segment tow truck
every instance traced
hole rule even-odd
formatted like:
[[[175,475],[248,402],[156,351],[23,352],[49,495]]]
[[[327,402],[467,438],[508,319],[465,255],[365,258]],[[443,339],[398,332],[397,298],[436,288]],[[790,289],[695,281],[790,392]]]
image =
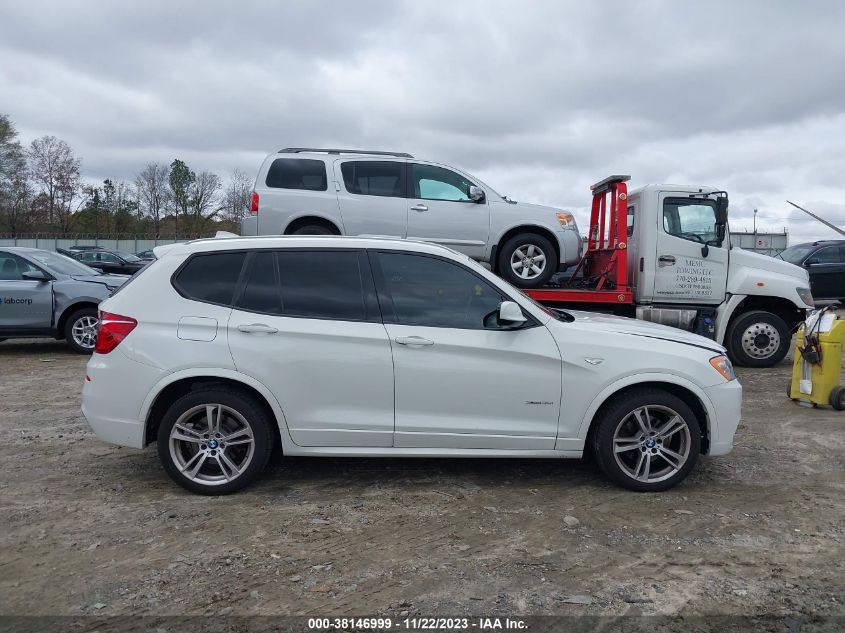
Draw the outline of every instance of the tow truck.
[[[573,270],[557,277],[550,286],[522,291],[537,301],[552,308],[577,308],[611,313],[672,326],[709,337],[725,346],[734,364],[755,367],[771,367],[783,359],[789,349],[792,329],[805,319],[806,311],[814,307],[807,271],[795,265],[731,246],[728,229],[728,193],[717,188],[682,185],[647,185],[628,192],[629,175],[612,175],[591,186],[592,198],[590,225],[585,253]]]

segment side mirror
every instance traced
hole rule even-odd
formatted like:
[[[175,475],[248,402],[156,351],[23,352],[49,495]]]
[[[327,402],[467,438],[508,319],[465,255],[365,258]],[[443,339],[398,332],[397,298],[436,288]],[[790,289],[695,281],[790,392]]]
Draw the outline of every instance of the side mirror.
[[[500,303],[498,316],[500,323],[523,323],[527,320],[518,304],[511,301],[504,301]]]
[[[32,271],[27,271],[22,273],[21,276],[23,280],[45,282],[50,280],[50,278],[47,274],[40,270],[36,270]]]
[[[805,260],[804,265],[804,266],[808,267],[819,264],[820,260],[817,258],[812,257]]]
[[[483,202],[485,198],[485,194],[484,190],[480,187],[473,185],[469,187],[468,195],[470,199],[474,202],[478,203]]]
[[[727,196],[721,196],[716,199],[715,214],[715,222],[717,226],[719,225],[723,226],[727,224],[728,220],[728,206],[729,202]]]

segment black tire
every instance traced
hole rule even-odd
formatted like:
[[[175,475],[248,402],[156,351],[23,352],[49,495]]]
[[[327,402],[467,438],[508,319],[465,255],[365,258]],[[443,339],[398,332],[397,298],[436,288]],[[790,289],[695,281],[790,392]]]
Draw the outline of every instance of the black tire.
[[[64,337],[69,347],[75,352],[82,354],[92,354],[96,343],[96,328],[99,322],[98,310],[95,308],[83,308],[72,313],[67,319],[64,326]],[[93,338],[91,338],[90,327],[94,328]]]
[[[841,386],[838,386],[831,390],[829,398],[830,405],[836,410],[841,411],[845,410],[845,387]]]
[[[497,258],[497,270],[499,275],[512,284],[520,288],[537,288],[546,284],[557,271],[558,265],[558,258],[551,242],[543,236],[535,233],[523,233],[508,239],[500,249]],[[536,276],[528,278],[521,277],[513,268],[511,263],[513,259],[519,257],[517,250],[522,250],[524,254],[523,261],[532,262],[538,251],[543,254],[545,264],[539,273],[532,273]]]
[[[300,227],[291,233],[294,235],[336,235],[337,233],[325,225],[313,224]]]
[[[262,407],[251,397],[237,390],[222,387],[217,389],[205,389],[189,393],[172,404],[163,416],[158,432],[158,454],[167,473],[177,484],[192,492],[204,495],[224,495],[239,491],[254,481],[266,466],[273,450],[275,426]],[[207,406],[226,407],[217,438],[205,427]],[[228,448],[238,446],[229,452],[224,442],[219,441],[245,425],[249,427],[253,443],[237,441],[249,439],[240,433]],[[171,432],[178,421],[184,430],[183,436],[193,438],[187,442],[174,439],[174,447],[171,451]],[[189,472],[199,462],[200,467],[194,478],[186,474],[183,469]],[[223,464],[233,464],[241,467],[240,473],[234,476],[235,470]],[[205,453],[205,457],[197,457],[200,452]]]
[[[789,328],[784,320],[776,314],[761,310],[754,310],[737,316],[728,326],[725,339],[729,357],[734,364],[749,367],[771,367],[782,361],[790,349],[791,339]]]
[[[668,490],[685,479],[696,463],[700,453],[701,437],[699,422],[691,409],[681,398],[657,388],[641,388],[629,390],[611,399],[600,411],[594,423],[595,427],[592,433],[592,449],[598,465],[611,480],[627,489],[640,492],[655,492]],[[673,433],[659,442],[656,433],[676,415],[686,428]],[[636,421],[635,412],[649,406],[649,424],[653,424],[654,435],[650,436],[643,433]],[[663,446],[669,446],[671,450],[686,456],[684,461],[672,457],[673,465],[662,456]],[[632,449],[616,453],[614,439],[617,429],[621,430],[623,446],[633,445]],[[646,439],[624,442],[630,433],[644,435]],[[650,469],[653,462],[656,473],[645,473],[646,459]],[[634,478],[641,466],[645,479]],[[629,473],[626,468],[634,470],[634,474]]]

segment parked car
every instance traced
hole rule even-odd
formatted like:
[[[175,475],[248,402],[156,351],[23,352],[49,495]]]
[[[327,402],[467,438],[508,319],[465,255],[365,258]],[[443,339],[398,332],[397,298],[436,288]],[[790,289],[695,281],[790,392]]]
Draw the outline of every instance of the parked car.
[[[797,244],[781,252],[778,257],[788,262],[805,268],[809,275],[811,292],[814,299],[834,299],[845,302],[845,240],[820,240],[820,241]]]
[[[156,257],[152,249],[142,251],[134,254],[141,260],[146,262],[155,261]]]
[[[501,195],[472,175],[449,165],[415,159],[406,153],[325,149],[288,148],[267,156],[258,173],[249,212],[242,220],[241,234],[250,236],[280,234],[313,235],[374,235],[423,240],[448,246],[490,266],[508,281],[522,288],[535,288],[546,284],[555,273],[578,262],[581,249],[581,238],[573,215],[559,208],[517,202]]]
[[[57,249],[58,252],[62,252],[91,267],[99,269],[106,273],[132,275],[150,263],[132,254],[101,248],[94,250],[76,251],[64,251],[64,249]]]
[[[138,449],[156,441],[163,467],[178,484],[201,494],[226,494],[246,486],[264,468],[275,445],[287,456],[518,457],[578,458],[589,451],[612,480],[635,491],[666,490],[686,478],[701,453],[720,456],[730,451],[740,416],[741,390],[722,346],[709,339],[666,326],[613,316],[548,310],[466,256],[437,245],[384,238],[301,237],[205,239],[156,249],[160,258],[134,278],[131,284],[101,305],[101,330],[83,385],[83,412],[100,439]]]
[[[20,247],[0,247],[0,341],[10,338],[50,337],[65,340],[72,349],[81,353],[92,353],[96,340],[99,302],[107,298],[129,278],[124,276],[105,275],[65,255],[39,249]]]

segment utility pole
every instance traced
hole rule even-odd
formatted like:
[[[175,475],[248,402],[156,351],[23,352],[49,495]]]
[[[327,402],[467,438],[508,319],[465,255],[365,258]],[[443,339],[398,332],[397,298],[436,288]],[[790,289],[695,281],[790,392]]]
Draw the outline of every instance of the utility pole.
[[[756,237],[756,219],[758,211],[759,210],[755,208],[753,211],[753,232]]]

